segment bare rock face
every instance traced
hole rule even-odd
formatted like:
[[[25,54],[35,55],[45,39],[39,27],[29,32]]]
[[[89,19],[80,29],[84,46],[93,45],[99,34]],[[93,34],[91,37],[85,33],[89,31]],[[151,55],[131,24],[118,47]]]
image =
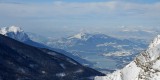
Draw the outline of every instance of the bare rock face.
[[[146,51],[142,52],[141,53],[140,55],[136,57],[134,61],[133,61],[125,67],[123,69],[116,71],[111,74],[109,74],[103,77],[95,77],[95,80],[160,80],[160,35],[158,35],[151,43]]]

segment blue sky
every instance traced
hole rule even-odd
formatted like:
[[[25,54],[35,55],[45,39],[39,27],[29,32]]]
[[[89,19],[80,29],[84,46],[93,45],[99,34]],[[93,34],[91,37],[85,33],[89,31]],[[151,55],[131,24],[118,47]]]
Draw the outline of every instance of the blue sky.
[[[62,35],[64,34],[77,32],[83,29],[94,32],[104,32],[110,29],[114,30],[121,26],[133,27],[142,26],[145,28],[151,27],[160,26],[160,1],[158,0],[13,0],[0,0],[0,20],[1,24],[0,25],[1,27],[14,25],[22,27],[26,31],[32,32],[44,35],[51,36],[56,34],[57,33]]]
[[[79,2],[83,3],[88,2],[102,2],[115,1],[127,2],[136,3],[140,3],[144,4],[149,3],[155,3],[160,1],[158,0],[0,0],[0,2],[10,2],[23,3],[49,3],[57,1],[70,2]]]
[[[11,0],[0,0],[2,2],[14,2],[27,3],[45,3],[43,2],[47,3],[57,1],[71,2],[100,2],[113,1],[120,1],[129,2],[142,3],[151,3],[158,2],[158,0],[13,0],[15,1]]]

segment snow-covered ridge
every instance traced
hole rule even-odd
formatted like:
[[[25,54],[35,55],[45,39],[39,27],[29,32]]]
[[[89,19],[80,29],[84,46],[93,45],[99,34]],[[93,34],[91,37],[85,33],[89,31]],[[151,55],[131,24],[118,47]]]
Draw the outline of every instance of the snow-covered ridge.
[[[88,35],[90,34],[83,32],[81,32],[77,34],[68,38],[69,39],[75,39],[86,40],[91,37]]]
[[[160,36],[158,35],[151,43],[148,49],[140,54],[138,57],[136,57],[134,61],[133,61],[125,67],[123,69],[116,71],[111,74],[109,74],[103,77],[95,77],[95,80],[160,80]]]
[[[160,45],[160,35],[158,35],[151,43],[149,46],[149,48],[152,48],[158,45],[159,43]]]
[[[93,33],[81,32],[77,34],[67,38],[70,39],[77,39],[81,40],[86,41],[91,38],[99,38],[106,39],[110,37],[103,34],[95,33]]]
[[[23,42],[29,40],[29,38],[27,34],[19,27],[13,26],[9,26],[11,27],[4,27],[0,28],[0,34],[4,35],[19,41]]]

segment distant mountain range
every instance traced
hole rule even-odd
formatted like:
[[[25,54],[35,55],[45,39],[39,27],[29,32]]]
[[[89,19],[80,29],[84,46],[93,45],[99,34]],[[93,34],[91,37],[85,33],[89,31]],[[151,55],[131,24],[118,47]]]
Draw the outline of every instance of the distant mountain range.
[[[15,26],[0,28],[0,80],[94,80],[151,80],[160,80],[160,34],[152,41],[147,50],[144,50],[147,45],[143,40],[134,38],[132,39],[120,39],[116,38],[103,34],[98,33],[94,34],[86,33],[79,33],[75,35],[59,39],[51,39],[40,36],[30,33],[25,33],[21,28]],[[96,69],[102,72],[114,72],[109,74],[105,75],[95,70]],[[92,69],[88,67],[84,66],[85,64],[93,68]],[[118,68],[120,70],[113,71]]]
[[[85,60],[86,59],[80,59],[82,58],[72,55],[72,54],[65,51],[61,49],[56,48],[52,48],[45,45],[41,42],[42,40],[46,39],[44,37],[31,34],[30,32],[30,34],[25,32],[26,31],[23,31],[20,27],[12,26],[10,27],[6,27],[0,28],[0,34],[7,36],[11,38],[19,41],[32,46],[40,48],[46,48],[52,50],[53,50],[60,53],[70,57],[83,64],[93,65],[94,64],[90,62]],[[41,40],[41,41],[36,41],[38,42],[34,41],[34,39]],[[30,38],[31,36],[32,38],[33,39]],[[42,39],[39,39],[40,38]]]
[[[99,34],[101,33],[95,34],[86,33],[82,32],[75,35],[64,38],[53,40],[48,41],[46,44],[51,47],[55,48],[59,48],[70,52],[82,58],[95,63],[94,67],[106,69],[106,68],[110,69],[114,69],[123,67],[123,65],[127,63],[133,59],[137,54],[138,53],[146,48],[147,45],[143,43],[138,43],[140,42],[135,40],[133,41],[126,39],[120,39],[105,35],[106,34]],[[110,63],[108,62],[113,61]],[[105,61],[106,63],[106,64],[104,63]],[[120,63],[122,64],[119,64]]]
[[[97,71],[87,67],[85,67],[80,64],[74,60],[62,54],[55,51],[52,51],[47,49],[34,47],[29,45],[27,45],[18,41],[5,36],[0,34],[0,80],[92,80],[94,76],[102,76],[103,74]]]
[[[21,29],[19,27],[11,26],[12,27],[1,28],[0,30],[0,34],[1,34],[5,35],[22,42],[33,46],[43,48],[47,48],[53,50],[54,50],[63,54],[70,57],[84,65],[91,67],[100,71],[104,71],[104,69],[108,70],[114,70],[118,68],[121,68],[128,63],[133,60],[136,55],[141,51],[145,49],[147,45],[143,43],[140,42],[140,40],[136,40],[122,39],[115,38],[104,34],[99,33],[93,34],[82,32],[75,35],[64,38],[58,39],[51,39],[47,38],[31,33],[26,33]]]
[[[94,52],[95,53],[100,53],[98,54],[103,53],[112,52],[124,50],[129,50],[137,48],[137,49],[140,48],[144,48],[146,45],[135,42],[125,39],[121,40],[122,39],[113,38],[115,37],[108,36],[104,34],[96,34],[82,33],[78,33],[80,34],[76,34],[76,35],[65,38],[53,40],[48,41],[47,44],[48,45],[52,47],[54,47],[62,49],[75,53],[78,52],[76,53],[81,53],[81,54],[85,53],[85,54],[89,53],[89,54]]]
[[[107,75],[103,77],[98,77],[98,76],[94,79],[97,80],[160,80],[160,35],[158,35],[151,43],[148,48],[148,49],[140,53],[139,56],[138,56],[130,63],[122,69],[116,71],[111,74],[107,74]]]

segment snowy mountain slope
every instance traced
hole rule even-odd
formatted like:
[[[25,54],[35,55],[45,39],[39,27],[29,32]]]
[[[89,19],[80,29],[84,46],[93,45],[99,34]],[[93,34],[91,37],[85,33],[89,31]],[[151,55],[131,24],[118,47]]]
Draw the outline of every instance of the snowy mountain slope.
[[[134,61],[133,61],[125,67],[123,69],[116,71],[111,74],[109,74],[103,77],[95,77],[95,80],[160,80],[160,35],[158,35],[151,43],[149,46],[149,47],[146,51],[142,52],[139,56],[136,57]]]
[[[93,76],[99,76],[103,75],[103,74],[93,69],[83,66],[74,60],[62,54],[51,50],[38,48],[33,46],[27,45],[23,43],[13,39],[0,34],[0,80],[92,80],[93,78]]]
[[[38,35],[25,33],[21,28],[14,26],[12,26],[10,27],[1,28],[0,30],[0,34],[7,36],[22,42],[36,47],[52,49],[52,50],[65,54],[65,55],[70,57],[79,62],[82,64],[86,65],[98,70],[102,68],[102,72],[105,69],[115,69],[120,68],[129,63],[136,54],[134,53],[138,53],[137,51],[143,50],[144,46],[144,45],[139,43],[133,42],[129,40],[122,40],[115,38],[102,34],[91,34],[83,32],[80,33],[69,37],[56,40],[52,40],[44,39],[45,38]],[[108,63],[105,64],[103,63],[107,61]],[[46,44],[48,45],[46,46],[44,44]],[[69,51],[71,53],[68,53]],[[109,62],[112,61],[112,63]],[[48,46],[51,46],[49,47],[47,47]],[[120,63],[122,64],[117,64]],[[65,49],[66,51],[64,51]],[[68,52],[66,52],[67,50]],[[62,49],[64,50],[61,50]]]
[[[85,64],[92,65],[92,63],[83,59],[82,59],[79,57],[75,56],[70,53],[60,49],[56,48],[51,48],[43,44],[43,42],[41,43],[36,42],[32,40],[34,36],[34,40],[36,38],[43,38],[45,37],[38,36],[34,34],[23,32],[25,31],[20,28],[21,27],[12,26],[10,27],[6,27],[0,28],[0,34],[7,36],[13,39],[17,40],[26,44],[40,48],[45,48],[58,52],[70,57],[73,59],[74,59],[82,64]]]
[[[38,35],[26,33],[20,28],[15,26],[12,26],[10,27],[1,28],[0,30],[0,34],[7,36],[22,42],[36,47],[52,49],[52,50],[65,54],[65,55],[70,57],[79,62],[82,64],[87,65],[91,67],[100,71],[104,71],[104,69],[115,69],[123,67],[125,65],[133,59],[136,54],[134,53],[138,53],[137,51],[143,50],[145,45],[140,43],[129,41],[131,40],[122,40],[109,36],[102,34],[93,34],[82,32],[78,34],[64,38],[56,40],[52,40],[48,41],[48,39],[44,39],[44,37]],[[47,45],[46,47],[44,44],[48,44]],[[105,64],[104,63],[104,62],[109,62]],[[47,47],[47,46],[49,46],[51,47]],[[67,52],[72,52],[70,53]]]

